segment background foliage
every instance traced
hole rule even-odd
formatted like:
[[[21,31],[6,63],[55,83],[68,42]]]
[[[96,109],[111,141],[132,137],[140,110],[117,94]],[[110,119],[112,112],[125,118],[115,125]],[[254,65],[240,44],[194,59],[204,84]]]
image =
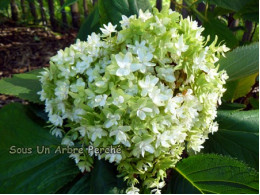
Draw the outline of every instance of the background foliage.
[[[169,1],[163,0],[100,0],[96,1],[84,0],[69,0],[65,1],[49,0],[38,1],[30,0],[25,1],[11,0],[0,0],[1,23],[7,18],[11,18],[17,23],[29,26],[33,25],[44,26],[64,34],[69,28],[77,29],[79,39],[84,40],[92,32],[98,32],[100,27],[104,24],[110,22],[117,25],[122,15],[129,16],[133,14],[138,14],[138,9],[147,10],[155,6],[160,9],[164,6],[169,6],[174,10],[182,13],[183,17],[191,16],[201,25],[205,28],[204,35],[213,38],[217,35],[219,43],[224,41],[231,50],[226,56],[219,61],[219,69],[225,69],[229,75],[229,79],[226,85],[227,91],[223,99],[223,104],[219,108],[217,120],[219,124],[219,131],[210,136],[204,145],[203,154],[189,155],[177,164],[176,168],[168,171],[167,185],[164,189],[164,193],[259,193],[258,173],[259,169],[259,98],[258,86],[259,62],[259,9],[259,0],[175,0]],[[9,153],[10,147],[14,145],[18,147],[37,149],[37,145],[42,146],[47,146],[53,149],[59,145],[60,140],[49,134],[47,119],[37,93],[40,89],[40,84],[37,77],[40,70],[29,72],[0,80],[0,93],[8,95],[16,96],[27,101],[27,105],[16,103],[7,105],[0,110],[0,193],[123,193],[126,186],[123,180],[117,177],[117,171],[115,166],[105,161],[95,160],[93,170],[89,173],[80,173],[70,158],[65,154],[60,154],[40,155],[35,153],[23,155]],[[64,19],[64,12],[67,19],[67,24]],[[147,192],[145,188],[142,192]]]

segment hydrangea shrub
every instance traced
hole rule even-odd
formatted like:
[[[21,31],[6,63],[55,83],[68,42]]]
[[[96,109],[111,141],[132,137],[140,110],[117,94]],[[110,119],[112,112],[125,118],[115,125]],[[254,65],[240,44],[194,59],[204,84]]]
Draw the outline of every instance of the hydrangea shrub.
[[[155,8],[152,13],[139,11],[139,16],[134,15],[130,17],[122,16],[120,31],[110,23],[101,28],[102,34],[92,33],[86,41],[79,41],[64,50],[60,50],[57,55],[51,58],[50,67],[41,73],[42,92],[40,90],[41,100],[45,102],[45,109],[53,126],[52,133],[63,138],[62,144],[73,147],[79,146],[85,148],[91,145],[96,148],[113,146],[121,148],[121,153],[103,153],[97,155],[99,159],[106,159],[111,163],[115,163],[121,176],[126,180],[129,186],[127,193],[138,193],[139,180],[146,188],[151,188],[153,193],[159,193],[161,188],[165,185],[166,170],[173,167],[182,157],[183,152],[195,153],[200,151],[209,134],[218,131],[218,125],[215,121],[217,105],[222,103],[220,99],[225,91],[223,87],[228,76],[225,71],[218,72],[218,59],[229,49],[224,45],[217,45],[217,39],[207,46],[208,40],[201,35],[203,28],[198,26],[191,18],[183,19],[179,13],[164,8],[160,13]],[[92,165],[95,154],[89,154],[85,149],[84,152],[71,155],[82,172],[91,170]]]

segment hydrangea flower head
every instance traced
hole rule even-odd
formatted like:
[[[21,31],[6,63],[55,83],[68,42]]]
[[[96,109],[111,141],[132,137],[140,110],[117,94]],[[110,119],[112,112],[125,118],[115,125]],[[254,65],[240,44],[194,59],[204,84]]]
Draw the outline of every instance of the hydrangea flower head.
[[[119,172],[127,181],[130,187],[126,192],[135,193],[140,192],[136,185],[139,180],[154,193],[159,193],[164,184],[167,169],[173,168],[181,158],[184,150],[190,153],[200,152],[209,133],[217,132],[218,126],[214,120],[216,116],[216,109],[225,90],[223,86],[227,77],[225,71],[218,71],[217,59],[228,50],[225,46],[218,46],[216,40],[206,47],[206,40],[201,34],[203,28],[198,26],[191,18],[183,19],[179,13],[164,8],[160,13],[154,8],[153,13],[140,11],[138,16],[122,17],[121,30],[117,31],[115,26],[110,23],[101,28],[102,34],[91,33],[86,41],[79,41],[64,50],[59,51],[57,55],[51,58],[50,67],[43,72],[41,78],[42,85],[41,98],[45,103],[49,118],[54,127],[52,134],[63,138],[62,144],[71,146],[80,144],[83,148],[92,145],[96,147],[105,147],[112,146],[121,148],[121,153],[115,154],[102,153],[98,155],[98,159],[103,159],[116,164]],[[75,154],[71,156],[81,171],[90,171],[95,154],[85,154]]]

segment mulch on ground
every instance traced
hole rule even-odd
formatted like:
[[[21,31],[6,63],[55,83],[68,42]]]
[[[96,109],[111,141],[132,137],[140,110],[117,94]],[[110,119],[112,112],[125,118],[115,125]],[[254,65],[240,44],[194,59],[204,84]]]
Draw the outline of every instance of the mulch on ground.
[[[61,34],[55,33],[45,27],[34,27],[18,26],[14,24],[10,23],[0,24],[0,79],[6,77],[12,77],[13,74],[22,73],[36,69],[49,66],[49,61],[50,57],[56,54],[58,50],[63,49],[71,44],[75,42],[76,32],[68,32],[65,34]],[[25,102],[17,98],[0,94],[0,107],[8,103],[13,102]]]

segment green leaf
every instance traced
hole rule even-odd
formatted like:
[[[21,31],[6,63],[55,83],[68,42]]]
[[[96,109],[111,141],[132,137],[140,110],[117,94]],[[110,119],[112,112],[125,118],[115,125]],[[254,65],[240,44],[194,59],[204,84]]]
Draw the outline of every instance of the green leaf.
[[[89,35],[93,32],[97,32],[101,31],[98,29],[103,25],[101,24],[106,24],[110,22],[115,25],[115,24],[119,24],[120,19],[121,21],[122,15],[124,15],[129,16],[134,14],[138,14],[139,9],[146,10],[150,8],[150,4],[148,0],[123,0],[119,1],[115,0],[100,0],[99,2],[98,0],[98,5],[94,8],[93,12],[85,19],[79,31],[77,38],[84,41],[86,40],[88,35]]]
[[[139,9],[141,9],[144,11],[151,8],[150,3],[148,0],[120,0],[122,1],[114,0],[99,0],[98,3],[99,11],[101,19],[101,24],[105,24],[109,22],[110,22],[115,25],[120,23],[118,22],[122,19],[122,15],[130,16],[136,14],[134,15],[138,15]]]
[[[169,181],[167,192],[170,193],[185,193],[189,194],[194,193],[204,193],[225,194],[258,193],[259,187],[259,176],[257,172],[253,169],[248,167],[243,163],[232,158],[213,154],[208,154],[206,155],[199,155],[191,156],[183,160],[176,165],[175,171],[173,174],[173,178]]]
[[[249,102],[252,107],[252,109],[259,109],[259,97],[258,99],[251,97],[249,98]]]
[[[228,9],[234,11],[238,11],[244,7],[247,2],[248,1],[242,0],[207,0],[205,1],[209,3],[209,4],[213,4],[217,6],[218,7],[225,8],[223,9]]]
[[[10,104],[4,107],[0,111],[0,159],[1,157],[0,166],[0,182],[1,184],[0,193],[55,193],[63,186],[70,182],[79,172],[73,161],[64,154],[55,154],[54,149],[60,142],[60,140],[50,135],[48,129],[43,128],[41,124],[37,122],[38,119],[31,116],[27,107],[21,104],[15,103],[14,104]],[[38,154],[36,148],[37,146],[41,147],[44,146],[52,149],[50,154]],[[21,150],[29,152],[28,148],[32,148],[32,154],[18,154],[19,147]],[[16,154],[9,153],[16,150]],[[9,148],[14,146],[15,150],[13,150]]]
[[[225,43],[228,47],[233,48],[238,45],[238,41],[233,33],[227,26],[224,22],[219,19],[211,17],[210,16],[206,22],[206,19],[203,23],[203,27],[206,29],[203,31],[203,35],[206,36],[210,35],[211,39],[211,40],[208,44],[215,40],[214,39],[217,34],[218,37],[218,43],[222,42],[221,41]]]
[[[247,77],[258,72],[259,72],[259,43],[254,43],[246,46],[240,47],[239,47],[230,52],[226,54],[226,58],[221,58],[218,63],[220,64],[219,70],[225,69],[226,70],[229,77],[228,81],[231,81],[246,77]]]
[[[2,94],[15,96],[28,101],[36,103],[42,103],[39,98],[39,95],[37,95],[37,92],[41,90],[41,85],[38,77],[37,77],[42,70],[43,69],[39,69],[26,73],[20,74],[16,74],[11,78],[5,78],[1,80],[0,81],[0,93]]]
[[[225,110],[227,111],[218,111],[218,115],[217,120],[219,124],[219,131],[209,136],[209,139],[205,142],[204,147],[204,153],[214,153],[226,155],[229,155],[245,162],[258,170],[259,162],[259,110],[241,111]]]
[[[94,163],[93,168],[90,173],[86,173],[83,177],[78,180],[77,182],[73,183],[71,187],[65,191],[62,192],[64,193],[75,194],[83,194],[81,193],[88,194],[114,194],[125,193],[126,185],[122,178],[118,178],[117,176],[118,172],[116,170],[116,166],[104,160],[101,160],[95,159]]]
[[[246,20],[248,20],[259,23],[259,0],[250,0],[252,1],[248,1],[246,5],[242,7],[236,15],[236,16],[241,17]]]
[[[83,22],[79,30],[78,36],[76,37],[82,41],[86,41],[87,40],[87,36],[91,34],[93,32],[98,32],[100,27],[100,23],[99,22],[100,18],[98,8],[98,6],[95,6],[94,10],[91,13]]]
[[[77,2],[78,1],[80,0],[66,0],[65,2],[60,9],[58,9],[57,13],[60,13],[63,8],[64,10],[64,8],[73,4]]]
[[[225,102],[221,104],[218,108],[220,110],[235,110],[237,111],[242,110],[246,108],[246,105],[245,104],[233,103],[225,103]]]
[[[0,3],[0,10],[2,10],[7,9],[10,3],[10,0],[1,0]]]
[[[251,75],[247,77],[243,78],[228,82],[227,83],[225,86],[227,90],[224,95],[223,98],[224,99],[227,101],[231,100],[232,102],[237,99],[241,97],[243,97],[247,95],[251,90],[253,85],[254,85],[256,81],[256,77],[258,76],[258,73]]]

